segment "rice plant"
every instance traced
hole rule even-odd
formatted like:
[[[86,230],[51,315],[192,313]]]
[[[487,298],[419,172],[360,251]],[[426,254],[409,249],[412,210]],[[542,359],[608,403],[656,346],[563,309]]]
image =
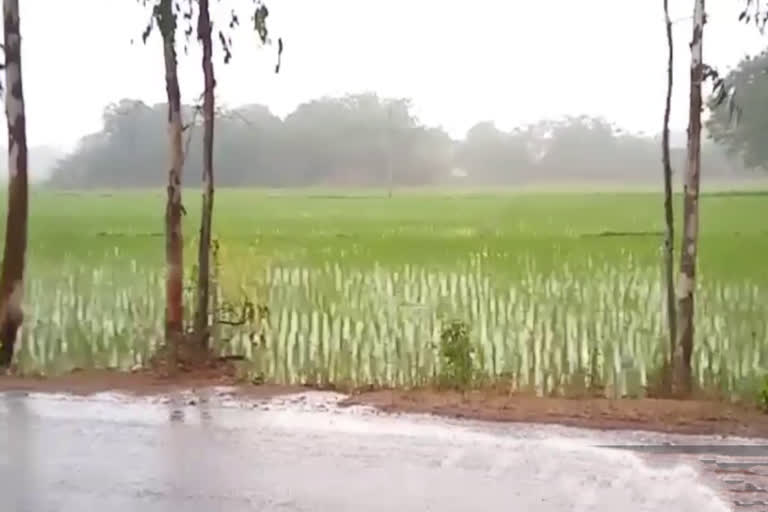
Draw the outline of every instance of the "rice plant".
[[[270,311],[264,344],[256,343],[249,328],[222,326],[223,352],[245,354],[251,363],[250,371],[267,381],[289,384],[310,383],[344,386],[417,386],[432,382],[441,374],[440,334],[447,321],[464,318],[472,328],[469,336],[475,353],[477,370],[488,380],[503,379],[514,389],[532,389],[542,394],[562,392],[574,376],[596,375],[617,396],[624,396],[648,385],[648,376],[662,366],[667,354],[662,290],[656,270],[638,267],[630,271],[592,264],[590,274],[577,274],[566,269],[548,274],[537,272],[532,261],[519,262],[531,270],[519,281],[502,281],[484,270],[482,253],[472,256],[462,268],[447,272],[409,264],[390,269],[375,263],[366,270],[349,270],[336,262],[313,268],[298,266],[271,266],[258,276],[244,274],[238,288],[244,296],[262,296]],[[118,283],[107,271],[78,268],[57,282],[31,280],[28,295],[30,320],[25,324],[20,362],[25,371],[46,373],[79,367],[126,368],[143,365],[162,339],[162,275],[138,270]],[[694,357],[698,383],[738,394],[741,383],[764,375],[768,366],[768,339],[764,319],[768,313],[768,296],[756,286],[708,283],[698,289],[697,342]]]

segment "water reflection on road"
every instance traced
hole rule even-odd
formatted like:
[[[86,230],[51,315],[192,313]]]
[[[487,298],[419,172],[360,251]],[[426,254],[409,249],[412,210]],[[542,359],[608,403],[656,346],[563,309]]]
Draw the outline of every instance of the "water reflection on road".
[[[609,434],[556,427],[470,423],[417,416],[387,416],[365,408],[337,408],[335,394],[312,393],[258,402],[238,401],[222,389],[204,393],[139,399],[107,394],[84,398],[56,395],[0,393],[0,497],[13,511],[26,512],[103,510],[112,512],[223,511],[441,511],[516,510],[525,511],[676,511],[720,511],[731,510],[705,482],[695,465],[681,464],[679,460],[650,461],[633,453],[596,448],[595,444],[677,442],[683,439],[636,433]]]

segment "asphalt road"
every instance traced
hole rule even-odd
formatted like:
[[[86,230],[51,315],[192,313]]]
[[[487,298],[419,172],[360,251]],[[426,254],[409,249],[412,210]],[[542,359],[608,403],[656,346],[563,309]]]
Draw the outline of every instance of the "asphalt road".
[[[109,395],[79,398],[56,395],[0,393],[0,509],[21,512],[76,512],[105,510],[110,512],[309,511],[325,512],[366,511],[597,511],[710,512],[731,510],[729,497],[720,493],[694,460],[640,455],[626,451],[596,448],[595,444],[681,442],[692,440],[634,433],[612,434],[534,425],[498,425],[442,420],[418,416],[385,416],[363,408],[337,408],[334,394],[310,394],[265,402],[239,403],[221,389],[201,398],[193,395],[139,399]],[[713,442],[701,437],[694,442]]]

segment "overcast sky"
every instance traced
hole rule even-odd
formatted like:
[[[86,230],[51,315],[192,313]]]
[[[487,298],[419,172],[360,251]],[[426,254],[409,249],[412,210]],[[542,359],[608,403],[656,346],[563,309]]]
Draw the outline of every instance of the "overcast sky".
[[[502,129],[564,113],[602,115],[629,129],[651,133],[659,132],[665,87],[666,48],[661,0],[270,0],[270,32],[286,41],[282,73],[274,75],[275,48],[261,47],[246,22],[235,39],[235,58],[226,68],[217,59],[218,101],[229,106],[262,102],[282,117],[302,102],[315,97],[373,90],[385,95],[412,97],[418,115],[426,123],[444,126],[453,136],[461,136],[477,120],[494,120]],[[161,41],[156,34],[143,47],[139,36],[149,14],[132,0],[31,0],[22,3],[23,66],[30,145],[51,144],[68,150],[83,134],[99,130],[103,106],[126,96],[159,103],[165,100]],[[755,29],[736,22],[742,0],[709,0],[704,60],[722,69],[735,65],[745,54],[758,52],[767,42]],[[677,53],[675,98],[673,128],[686,129],[691,0],[671,0]],[[188,56],[181,58],[182,99],[190,102],[203,91],[198,52],[194,41]],[[222,0],[242,5],[251,0]]]

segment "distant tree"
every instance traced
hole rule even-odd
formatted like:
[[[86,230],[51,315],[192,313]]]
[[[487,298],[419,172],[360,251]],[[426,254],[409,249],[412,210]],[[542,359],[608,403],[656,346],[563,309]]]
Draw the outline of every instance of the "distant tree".
[[[437,137],[438,130],[426,130],[411,113],[409,101],[402,99],[382,100],[376,94],[366,93],[335,98],[325,98],[304,103],[287,116],[283,124],[280,160],[290,185],[341,184],[364,186],[387,186],[390,179],[390,161],[394,182],[411,185],[423,185],[435,182],[436,162],[444,157],[446,151],[441,148],[427,164],[427,153],[421,146],[427,146],[434,150],[439,143],[451,144],[449,137]],[[447,167],[439,170],[447,174]]]
[[[559,179],[571,179],[576,178],[594,181],[608,181],[613,180],[628,181],[647,175],[648,169],[656,165],[658,150],[652,138],[643,135],[624,132],[603,118],[584,116],[571,116],[560,120],[546,120],[529,128],[529,146],[535,148],[537,169],[541,174]]]
[[[491,121],[476,123],[467,133],[466,137],[457,150],[456,163],[468,173],[474,183],[483,184],[512,184],[531,167],[525,136],[520,132],[510,133],[502,132]]]
[[[276,187],[286,185],[285,181],[289,179],[287,167],[283,163],[283,156],[289,149],[283,135],[283,124],[280,118],[271,113],[268,108],[261,105],[247,105],[236,109],[222,112],[217,115],[216,136],[214,147],[217,181],[220,186],[242,186],[255,185]]]
[[[678,339],[676,343],[675,372],[675,386],[677,390],[686,393],[690,391],[692,374],[691,361],[694,339],[694,300],[699,229],[699,191],[701,164],[701,139],[702,83],[705,78],[703,58],[703,38],[705,22],[705,0],[694,0],[693,31],[691,46],[689,120],[687,150],[687,164],[684,181],[683,231],[678,290]]]
[[[677,334],[674,273],[674,214],[672,198],[673,194],[672,185],[672,173],[669,126],[671,111],[671,103],[673,88],[673,73],[674,51],[672,24],[669,13],[669,0],[663,0],[663,7],[665,22],[666,41],[668,49],[667,66],[667,88],[663,120],[662,137],[663,180],[664,186],[664,216],[665,222],[664,253],[667,317],[669,337],[669,368],[672,368]]]
[[[203,106],[204,130],[203,135],[202,180],[203,184],[201,222],[199,234],[198,255],[197,303],[195,312],[194,329],[195,336],[203,349],[208,350],[209,329],[210,261],[214,196],[214,137],[215,103],[214,89],[216,84],[213,64],[212,25],[208,0],[198,0],[198,12],[197,35],[202,47],[202,68],[204,80]],[[267,33],[266,22],[268,11],[265,5],[257,1],[252,17],[254,29],[261,38],[262,43],[267,43]],[[224,63],[228,62],[231,57],[231,43],[223,31],[219,30],[219,38],[224,46]],[[239,24],[239,18],[233,9],[229,25],[230,30]],[[279,61],[283,47],[282,40],[278,41],[278,63],[275,70],[279,71]]]
[[[725,148],[729,155],[740,158],[746,167],[768,169],[768,134],[766,120],[768,116],[768,89],[768,51],[763,51],[758,56],[744,58],[736,68],[724,77],[725,87],[736,93],[740,115],[735,115],[733,102],[724,102],[715,95],[709,98],[708,105],[712,114],[706,124],[710,137]]]
[[[48,183],[55,187],[83,188],[124,187],[158,187],[167,184],[163,174],[157,170],[166,168],[167,152],[167,104],[148,105],[138,100],[123,99],[104,109],[102,130],[82,138],[73,152],[60,159]],[[262,106],[245,106],[233,111],[217,112],[216,138],[214,142],[214,155],[219,183],[228,186],[260,184],[269,180],[265,174],[275,167],[269,159],[276,153],[281,121]],[[191,137],[182,178],[183,184],[190,186],[197,183],[197,177],[202,175],[202,134],[197,128],[183,137]],[[182,106],[182,119],[193,119],[196,106]]]
[[[768,93],[765,81],[766,67],[768,63],[768,51],[764,50],[760,55],[743,59],[735,69],[722,78],[717,70],[707,66],[705,70],[707,78],[711,78],[714,84],[713,93],[709,99],[708,106],[712,114],[706,125],[711,138],[725,147],[729,156],[740,158],[748,168],[768,168],[768,154],[763,133],[765,127],[762,122],[765,117],[766,110],[765,99]],[[768,20],[768,0],[742,0],[742,7],[738,19],[746,24],[752,24],[764,35]]]
[[[22,62],[19,0],[3,0],[5,66],[5,80],[6,88],[5,99],[8,145],[8,207],[2,269],[0,276],[0,341],[2,345],[0,352],[0,366],[7,367],[12,363],[18,330],[23,321],[22,303],[24,290],[24,281],[25,259],[27,242],[28,194],[27,171],[28,163],[25,108],[22,80]]]
[[[183,336],[184,323],[183,294],[183,269],[182,188],[181,183],[184,159],[182,140],[182,118],[176,44],[176,34],[180,5],[172,0],[159,0],[152,7],[152,20],[143,35],[145,43],[155,24],[161,33],[165,72],[165,82],[168,105],[167,121],[170,162],[168,170],[167,193],[165,216],[166,254],[166,297],[165,320],[165,339],[169,360],[169,371],[175,373],[179,344]]]
[[[213,61],[212,28],[208,0],[199,0],[197,36],[202,46],[202,69],[204,80],[203,105],[204,129],[203,137],[202,180],[203,184],[201,222],[199,234],[198,259],[197,303],[194,324],[195,335],[204,350],[208,347],[210,284],[210,267],[209,263],[211,247],[213,207],[214,197],[214,172],[213,165],[215,105],[214,87],[215,81]]]
[[[614,127],[604,119],[584,116],[567,118],[551,124],[550,144],[548,150],[539,163],[545,173],[561,174],[565,168],[573,175],[594,178],[598,178],[615,173],[620,167],[615,159],[617,139]]]
[[[312,185],[389,187],[390,177],[395,186],[418,186],[456,183],[452,170],[461,169],[468,175],[460,181],[469,186],[516,185],[532,182],[599,181],[619,183],[653,183],[653,169],[658,167],[660,139],[621,130],[606,120],[586,116],[544,121],[506,131],[487,123],[477,123],[463,140],[453,140],[442,128],[427,126],[416,117],[408,100],[401,98],[381,98],[372,94],[358,94],[341,97],[315,99],[300,105],[283,120],[261,105],[247,105],[232,109],[216,108],[216,133],[213,150],[217,186],[295,187]],[[123,99],[104,109],[102,129],[83,138],[73,152],[59,160],[48,184],[55,187],[156,187],[166,185],[159,168],[165,169],[167,156],[166,104],[148,105],[136,100]],[[703,173],[708,176],[754,175],[729,161],[720,147],[706,143],[702,148]],[[196,186],[202,173],[202,130],[195,129],[183,137],[190,142],[182,178],[184,186]],[[672,164],[685,165],[684,148],[670,147]],[[193,119],[197,106],[182,106],[182,119]]]

